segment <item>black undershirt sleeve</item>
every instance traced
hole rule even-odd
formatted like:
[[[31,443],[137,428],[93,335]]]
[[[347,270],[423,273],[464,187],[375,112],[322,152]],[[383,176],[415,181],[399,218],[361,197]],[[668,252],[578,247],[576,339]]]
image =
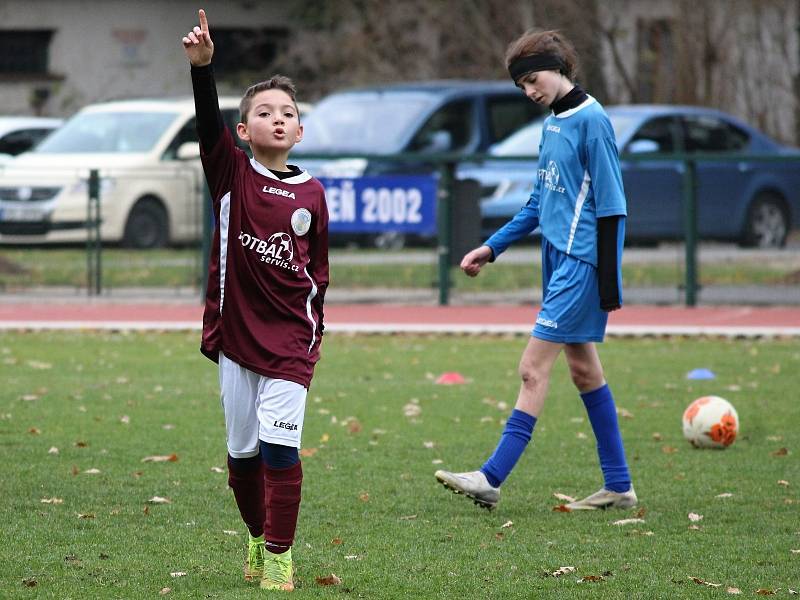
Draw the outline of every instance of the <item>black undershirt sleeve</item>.
[[[615,310],[621,306],[618,271],[618,246],[619,216],[597,218],[598,250],[597,256],[598,266],[598,277],[600,301],[601,308],[605,311]]]
[[[211,153],[214,147],[219,140],[223,131],[224,123],[220,112],[217,91],[212,66],[210,64],[202,67],[191,66],[191,75],[195,105],[197,129],[202,149],[205,154]]]

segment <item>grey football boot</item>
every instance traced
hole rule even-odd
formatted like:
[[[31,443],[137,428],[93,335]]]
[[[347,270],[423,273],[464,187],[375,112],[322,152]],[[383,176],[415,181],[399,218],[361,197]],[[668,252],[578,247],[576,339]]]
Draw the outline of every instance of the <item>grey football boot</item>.
[[[629,490],[623,493],[614,492],[603,488],[597,492],[581,500],[574,501],[567,504],[566,507],[571,510],[604,510],[608,508],[620,508],[625,509],[635,507],[638,500],[632,485]]]
[[[480,471],[457,473],[441,470],[437,470],[435,473],[435,478],[447,488],[458,494],[462,494],[473,500],[476,505],[492,510],[497,504],[500,498],[500,489],[492,486],[488,481],[485,475]]]

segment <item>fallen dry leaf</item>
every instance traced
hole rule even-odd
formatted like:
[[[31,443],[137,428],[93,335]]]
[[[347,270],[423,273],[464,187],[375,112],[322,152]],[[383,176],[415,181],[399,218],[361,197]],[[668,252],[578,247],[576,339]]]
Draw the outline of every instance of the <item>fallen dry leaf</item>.
[[[363,502],[368,502],[370,498],[369,493],[365,492],[363,492],[359,494],[359,499]]]
[[[703,515],[698,514],[691,511],[688,515],[688,519],[692,522],[698,522],[702,520],[704,518]]]
[[[502,525],[501,528],[509,528],[513,526],[513,522],[509,520]]]
[[[240,535],[239,534],[239,532],[234,530],[223,530],[223,533],[227,535],[234,536]]]
[[[45,504],[61,504],[63,503],[63,499],[54,497],[50,498],[43,498],[39,501]]]
[[[316,448],[302,448],[299,453],[301,457],[308,458],[312,457],[317,453],[318,449]]]
[[[713,588],[721,587],[722,584],[715,583],[709,582],[697,577],[691,576],[689,576],[689,579],[696,583],[700,585],[704,585],[710,587],[715,587]]]
[[[764,588],[762,588],[755,591],[755,594],[760,595],[775,595],[777,591],[777,590],[768,589]]]
[[[662,441],[663,438],[662,434],[658,432],[654,432],[652,435],[652,437],[654,441]]]
[[[727,493],[721,493],[715,496],[717,498],[728,498],[733,496],[733,494],[731,493],[725,492]]]
[[[701,527],[697,525],[691,525],[687,528],[690,530],[701,530]]]
[[[738,588],[732,587],[728,587],[725,591],[729,594],[737,595],[742,593],[740,589]]]
[[[785,456],[789,454],[789,452],[788,448],[784,447],[781,448],[771,453],[772,455],[777,457],[780,456]]]
[[[790,552],[794,554],[800,554],[800,549],[791,549]]]
[[[79,441],[75,442],[75,447],[81,448],[85,448],[89,446],[88,442],[84,441]]]
[[[59,453],[59,449],[56,447],[52,447],[48,450],[48,454],[54,455],[58,455]]]
[[[399,520],[413,520],[417,518],[417,516],[418,515],[415,514],[411,515],[403,516],[399,517]]]
[[[644,507],[640,507],[639,509],[634,515],[635,518],[644,518],[648,510]]]
[[[624,408],[617,408],[617,412],[618,416],[623,417],[621,418],[632,419],[633,418],[633,414],[631,412]]]
[[[171,592],[171,588],[167,587],[163,587],[159,592],[160,595],[165,595]]]
[[[78,513],[77,515],[79,519],[93,519],[95,518],[95,514],[93,513]]]
[[[670,446],[663,446],[661,450],[662,450],[662,452],[666,454],[670,454],[678,452],[678,449],[674,447]]]
[[[128,424],[130,424],[130,417],[127,415],[122,415],[124,416],[120,417],[120,422],[127,425]]]
[[[552,572],[551,576],[555,577],[559,577],[565,574],[575,572],[576,568],[572,566],[563,566]]]
[[[571,512],[571,509],[565,505],[556,505],[558,506],[553,507],[552,511],[557,512]]]
[[[36,579],[32,577],[30,578],[26,578],[22,580],[24,586],[27,587],[36,587],[38,583]]]
[[[409,417],[417,417],[421,414],[422,410],[418,404],[414,403],[409,403],[403,406],[403,412],[404,416]]]
[[[557,492],[556,492],[552,495],[556,498],[563,501],[570,502],[574,502],[576,498]]]
[[[339,585],[342,583],[341,579],[337,576],[332,573],[328,576],[322,577],[316,577],[315,580],[318,585],[322,586],[326,586]]]
[[[185,576],[188,574],[185,572],[171,572],[170,575],[171,577],[176,578]]]
[[[350,418],[347,422],[347,429],[350,434],[356,434],[362,432],[362,426],[358,419],[354,418]]]
[[[358,560],[360,556],[356,555],[345,555],[344,559],[345,558],[347,560]]]
[[[35,427],[32,427],[28,429],[28,433],[32,434],[33,435],[37,435],[41,434],[41,430],[40,429]]]
[[[141,462],[174,462],[178,461],[178,456],[174,453],[169,455],[159,455],[147,456],[142,459]]]
[[[611,524],[619,526],[637,523],[645,523],[645,520],[641,518],[630,518],[626,519],[623,519],[615,521]]]
[[[343,542],[341,538],[334,538],[331,540],[331,544],[334,545],[341,545]]]
[[[156,496],[154,496],[147,500],[148,503],[153,504],[170,504],[171,502],[172,501],[165,497]]]
[[[594,582],[603,581],[606,579],[602,576],[594,575],[587,575],[582,577],[577,581],[580,582]]]
[[[786,480],[780,480],[777,482],[779,486],[787,487],[790,485],[788,481]]]
[[[325,433],[321,436],[320,441],[320,443],[324,443],[328,442],[330,438],[329,434]]]
[[[89,469],[84,471],[83,473],[86,474],[100,474],[101,472],[99,469],[95,468],[91,468]]]
[[[213,466],[215,467],[211,467],[211,472],[218,473],[225,473],[225,470],[219,467]]]

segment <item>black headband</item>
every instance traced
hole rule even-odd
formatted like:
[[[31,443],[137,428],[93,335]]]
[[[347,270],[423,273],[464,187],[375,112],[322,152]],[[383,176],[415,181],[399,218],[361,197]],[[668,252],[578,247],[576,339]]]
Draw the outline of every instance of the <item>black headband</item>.
[[[517,58],[507,67],[512,80],[516,82],[521,77],[529,73],[547,70],[557,70],[561,72],[565,71],[565,64],[561,58],[552,54],[536,54]]]

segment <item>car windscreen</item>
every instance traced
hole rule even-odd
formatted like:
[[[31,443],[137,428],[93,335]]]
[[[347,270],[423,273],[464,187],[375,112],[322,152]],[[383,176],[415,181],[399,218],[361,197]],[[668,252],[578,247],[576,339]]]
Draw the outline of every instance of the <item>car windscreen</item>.
[[[489,150],[490,154],[497,156],[537,156],[541,139],[544,119],[538,119],[511,135],[501,142],[495,145]],[[638,122],[637,118],[627,115],[619,115],[611,114],[609,116],[617,141],[623,138],[632,127]]]
[[[78,114],[67,122],[64,126],[42,142],[33,152],[39,153],[129,153],[146,152],[152,149],[167,128],[174,122],[179,114],[168,112],[90,112]]]
[[[303,140],[294,149],[294,153],[338,153],[390,154],[401,151],[403,142],[412,134],[411,128],[427,114],[434,103],[434,98],[418,94],[358,92],[337,94],[320,102],[302,123],[304,128]]]

